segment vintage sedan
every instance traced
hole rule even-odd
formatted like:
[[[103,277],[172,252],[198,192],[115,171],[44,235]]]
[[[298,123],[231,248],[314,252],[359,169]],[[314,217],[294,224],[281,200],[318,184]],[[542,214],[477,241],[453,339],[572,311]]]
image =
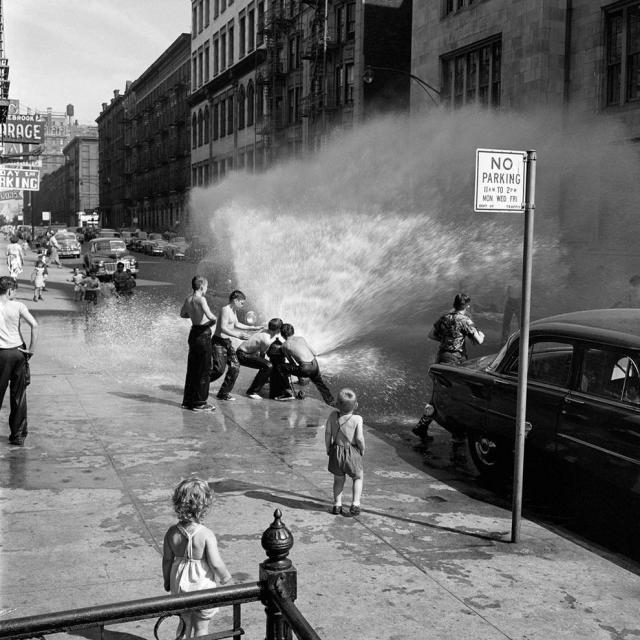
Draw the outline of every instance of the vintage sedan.
[[[572,472],[584,472],[594,481],[634,494],[634,499],[640,498],[640,309],[604,309],[563,314],[531,322],[527,403],[527,420],[532,426],[526,440],[525,458],[534,453],[536,461],[543,458],[550,469],[571,467]],[[458,367],[441,364],[431,365],[429,373],[433,381],[432,409],[437,422],[449,431],[466,430],[471,456],[480,473],[492,479],[504,478],[513,467],[519,354],[519,336],[516,332],[497,355],[479,358]]]
[[[184,237],[175,236],[164,248],[164,254],[168,259],[175,260],[184,260],[186,250],[188,245]]]
[[[59,257],[63,258],[67,257],[74,258],[80,258],[81,246],[75,233],[71,232],[63,232],[55,233],[55,237],[59,245],[58,253]]]
[[[116,270],[116,266],[118,262],[123,262],[126,269],[130,270],[134,277],[138,275],[138,263],[135,257],[129,254],[125,244],[123,240],[118,238],[96,238],[90,241],[87,251],[84,257],[84,263],[86,270],[95,272],[100,281],[110,281]]]

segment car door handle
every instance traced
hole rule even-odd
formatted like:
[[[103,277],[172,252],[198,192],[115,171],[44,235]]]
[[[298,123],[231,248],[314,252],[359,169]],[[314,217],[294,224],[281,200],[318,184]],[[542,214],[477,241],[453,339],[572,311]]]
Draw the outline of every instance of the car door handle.
[[[564,400],[565,403],[570,404],[584,405],[586,403],[582,400],[577,399],[570,397],[565,397]]]

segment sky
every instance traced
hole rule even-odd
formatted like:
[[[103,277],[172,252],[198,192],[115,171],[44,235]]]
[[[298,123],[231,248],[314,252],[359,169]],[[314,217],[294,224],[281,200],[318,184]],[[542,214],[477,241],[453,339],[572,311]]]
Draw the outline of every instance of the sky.
[[[44,111],[50,106],[54,112],[65,112],[68,104],[74,104],[74,119],[81,124],[94,124],[104,102],[109,102],[116,88],[123,92],[127,80],[135,80],[165,51],[180,34],[190,32],[191,0],[0,0],[4,14],[5,56],[9,61],[10,98],[20,100],[21,105]]]

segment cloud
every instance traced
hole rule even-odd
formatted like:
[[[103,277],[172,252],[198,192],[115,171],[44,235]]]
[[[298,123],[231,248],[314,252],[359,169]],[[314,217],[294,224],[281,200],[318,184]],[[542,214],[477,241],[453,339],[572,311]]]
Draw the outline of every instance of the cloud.
[[[125,82],[136,78],[161,55],[180,34],[190,30],[190,4],[183,0],[48,0],[22,0],[4,4],[6,55],[9,59],[11,86],[10,96],[33,108],[52,107],[54,111],[64,111],[66,104],[71,103],[76,106],[76,118],[85,123],[91,123],[99,113],[101,103],[110,101],[114,89],[124,89]]]

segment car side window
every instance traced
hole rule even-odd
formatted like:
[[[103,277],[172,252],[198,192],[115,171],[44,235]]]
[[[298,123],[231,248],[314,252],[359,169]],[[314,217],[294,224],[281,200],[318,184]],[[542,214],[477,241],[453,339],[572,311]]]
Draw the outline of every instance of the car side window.
[[[589,348],[585,350],[582,364],[580,380],[580,390],[594,396],[612,399],[635,405],[640,405],[640,380],[638,356],[618,351],[605,349]]]
[[[528,380],[564,387],[568,386],[573,358],[574,348],[572,344],[567,342],[546,340],[532,343],[529,350],[529,363]],[[517,355],[504,372],[508,375],[517,376],[519,367]]]

